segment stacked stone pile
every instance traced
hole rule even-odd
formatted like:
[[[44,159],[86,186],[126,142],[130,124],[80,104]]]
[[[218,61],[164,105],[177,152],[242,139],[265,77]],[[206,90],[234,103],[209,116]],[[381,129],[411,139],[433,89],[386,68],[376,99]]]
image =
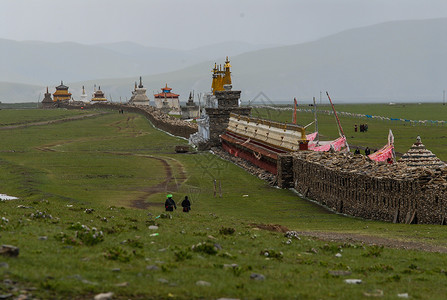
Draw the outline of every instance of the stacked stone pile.
[[[423,145],[421,139],[418,135],[417,142],[413,144],[411,148],[405,153],[399,161],[400,164],[405,165],[411,168],[425,167],[426,168],[443,168],[447,165],[443,162],[434,154]]]
[[[410,167],[397,163],[391,164],[372,161],[361,155],[353,155],[349,153],[325,153],[305,151],[293,153],[293,186],[299,193],[324,205],[337,212],[369,219],[373,219],[399,223],[447,224],[447,168]],[[278,173],[278,183],[282,182],[284,174]],[[279,160],[285,160],[282,156]]]
[[[384,178],[398,180],[413,180],[418,182],[422,185],[440,185],[447,189],[447,169],[444,163],[438,159],[443,164],[432,164],[430,168],[426,167],[411,167],[401,163],[389,164],[385,162],[379,162],[373,161],[362,155],[354,155],[350,153],[337,153],[305,151],[295,152],[295,156],[326,168],[344,173],[349,173],[353,175],[364,175],[380,179]]]

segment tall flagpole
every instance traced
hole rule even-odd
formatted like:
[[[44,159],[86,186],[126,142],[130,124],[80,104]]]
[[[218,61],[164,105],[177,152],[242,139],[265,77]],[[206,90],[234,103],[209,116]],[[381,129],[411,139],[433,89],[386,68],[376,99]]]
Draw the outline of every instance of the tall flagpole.
[[[333,110],[334,114],[336,118],[337,123],[339,128],[339,131],[340,135],[345,136],[340,122],[334,106],[330,97],[327,91],[326,92],[327,95]]]
[[[294,100],[294,107],[293,118],[292,122],[293,120],[293,124],[296,124],[296,120],[297,122],[296,117],[297,105],[297,101],[295,97]]]
[[[315,97],[313,97],[314,111],[315,130],[317,134],[315,138],[316,142],[317,147],[319,143],[319,134],[318,130],[317,113],[317,106]]]

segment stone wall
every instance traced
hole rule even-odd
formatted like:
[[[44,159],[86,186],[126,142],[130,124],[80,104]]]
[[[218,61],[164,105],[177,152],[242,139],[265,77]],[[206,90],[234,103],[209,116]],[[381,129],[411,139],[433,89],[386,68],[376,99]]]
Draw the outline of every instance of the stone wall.
[[[410,169],[397,164],[383,164],[367,160],[362,155],[355,156],[344,153],[319,153],[307,151],[303,151],[292,154],[282,155],[278,160],[278,186],[283,187],[293,187],[301,194],[337,212],[367,219],[379,220],[398,223],[445,224],[447,213],[447,169],[430,170],[426,169]],[[292,159],[292,167],[289,166]]]
[[[125,112],[129,112],[141,114],[147,118],[155,127],[167,132],[173,135],[183,137],[188,139],[191,134],[195,133],[198,129],[197,124],[181,120],[163,113],[159,110],[153,107],[149,106],[138,106],[126,105],[110,103],[96,103],[92,105],[87,104],[82,107],[85,109],[109,109],[118,111],[122,108]],[[75,108],[80,109],[80,106],[75,106],[71,105],[67,108]]]
[[[228,126],[229,121],[230,117],[230,113],[232,113],[249,116],[252,108],[250,107],[225,107],[221,108],[206,108],[206,113],[209,117],[210,137],[208,144],[212,147],[221,145],[220,135],[224,134]]]

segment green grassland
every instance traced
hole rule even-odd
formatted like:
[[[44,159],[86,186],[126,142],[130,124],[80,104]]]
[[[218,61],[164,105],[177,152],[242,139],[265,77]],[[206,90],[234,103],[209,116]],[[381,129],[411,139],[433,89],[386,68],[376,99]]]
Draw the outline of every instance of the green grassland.
[[[11,244],[21,248],[18,258],[0,257],[0,294],[28,294],[41,299],[91,299],[97,293],[113,291],[116,299],[216,299],[222,297],[246,299],[353,299],[383,293],[384,299],[396,299],[398,294],[407,293],[414,299],[443,299],[447,291],[446,280],[447,261],[446,254],[372,246],[349,240],[330,242],[302,236],[300,240],[286,238],[283,233],[257,229],[253,224],[280,224],[292,230],[307,232],[333,232],[371,236],[435,246],[444,246],[447,239],[446,227],[434,225],[404,225],[364,220],[338,215],[299,197],[289,190],[280,190],[249,174],[240,168],[209,153],[177,154],[174,150],[175,145],[186,144],[186,140],[170,136],[156,129],[140,115],[111,113],[69,122],[0,131],[0,193],[17,196],[19,200],[0,202],[0,244]],[[360,146],[367,142],[377,147],[386,142],[388,124],[371,123],[368,133],[351,134]],[[163,218],[163,203],[167,192],[171,192],[178,203],[185,194],[192,199],[192,210],[188,215],[178,210],[170,214],[172,218]],[[3,111],[6,119],[9,112],[22,122],[34,122],[37,118],[58,119],[64,111],[50,110],[41,115],[39,110]],[[439,141],[446,128],[426,127],[427,140],[422,133],[424,143],[441,157],[431,146],[430,141]],[[400,146],[409,148],[416,133],[403,126],[393,128],[396,138],[409,142]],[[327,126],[322,115],[320,130],[329,138],[337,135],[328,115]],[[222,197],[213,197],[213,179],[222,184]],[[286,118],[276,112],[258,111],[274,118]],[[363,284],[348,284],[343,281],[350,278],[361,279]],[[358,119],[343,118],[341,123],[353,125]],[[304,114],[298,118],[304,124],[313,118]],[[254,274],[263,274],[265,280],[256,280]],[[157,225],[159,229],[149,230],[149,225]],[[199,284],[205,280],[210,286]],[[73,114],[85,112],[69,111]]]

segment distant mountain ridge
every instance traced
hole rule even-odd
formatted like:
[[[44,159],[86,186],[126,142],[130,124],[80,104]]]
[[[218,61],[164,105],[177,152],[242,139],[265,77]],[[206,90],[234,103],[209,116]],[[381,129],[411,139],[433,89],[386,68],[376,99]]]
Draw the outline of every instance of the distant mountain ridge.
[[[447,86],[447,38],[447,19],[433,19],[431,20],[403,21],[391,22],[344,31],[312,42],[289,46],[276,47],[252,51],[230,56],[232,67],[234,88],[242,90],[243,101],[253,100],[261,91],[272,100],[290,100],[294,97],[309,102],[313,96],[319,97],[320,91],[329,91],[334,98],[344,102],[367,101],[442,101],[442,92]],[[34,63],[36,56],[25,59],[21,65],[8,63],[6,68],[11,76],[5,76],[5,70],[0,70],[0,81],[6,81],[6,78],[21,77],[54,78],[46,81],[57,85],[59,77],[69,84],[71,91],[76,98],[83,84],[91,90],[94,83],[100,84],[106,95],[112,95],[114,101],[124,100],[128,97],[139,74],[143,74],[143,82],[149,93],[156,92],[166,83],[185,101],[190,90],[201,92],[210,90],[211,78],[211,69],[217,58],[210,58],[204,55],[197,58],[193,54],[181,56],[189,62],[201,58],[198,62],[178,70],[169,70],[167,63],[163,72],[153,72],[138,73],[143,64],[135,64],[135,57],[141,60],[146,55],[155,59],[164,55],[176,57],[177,50],[150,48],[151,54],[144,48],[133,47],[126,43],[92,45],[94,55],[85,53],[86,58],[91,65],[84,73],[90,75],[80,79],[66,80],[57,70],[57,63],[50,64],[42,58],[39,69]],[[204,53],[220,54],[217,63],[222,63],[225,58],[225,45],[217,45],[217,50],[205,49]],[[73,50],[78,55],[85,50],[77,45],[60,45],[67,53],[66,61]],[[9,97],[0,87],[0,102]],[[181,61],[172,59],[172,68],[183,65]],[[96,70],[106,71],[107,76],[100,76]],[[105,54],[100,60],[95,56],[100,53]],[[0,47],[0,52],[5,58],[4,47]],[[30,82],[8,79],[9,82]],[[154,71],[156,63],[149,63]],[[106,62],[116,59],[114,64]],[[77,71],[81,71],[79,67],[73,67]],[[2,46],[4,40],[0,40]]]

